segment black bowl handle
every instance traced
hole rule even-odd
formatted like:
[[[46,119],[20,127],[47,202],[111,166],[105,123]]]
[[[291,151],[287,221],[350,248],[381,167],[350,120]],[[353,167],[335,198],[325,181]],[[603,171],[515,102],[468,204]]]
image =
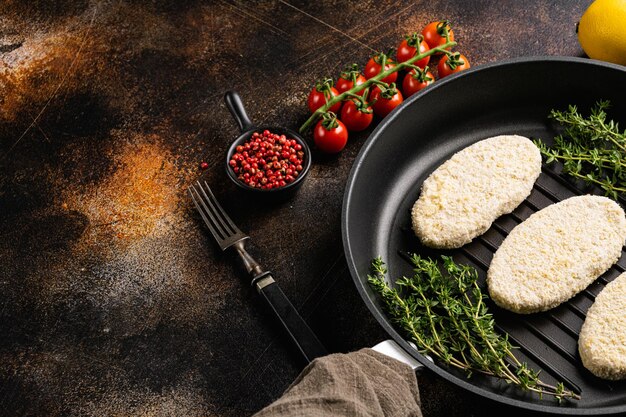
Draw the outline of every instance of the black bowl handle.
[[[237,92],[233,91],[227,91],[225,94],[224,99],[229,110],[237,122],[242,133],[250,130],[254,128],[254,124],[250,121],[240,97]]]

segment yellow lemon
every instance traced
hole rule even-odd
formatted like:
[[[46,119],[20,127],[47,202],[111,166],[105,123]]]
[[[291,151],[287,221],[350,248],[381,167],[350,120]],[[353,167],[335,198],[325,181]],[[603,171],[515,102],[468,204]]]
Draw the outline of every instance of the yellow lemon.
[[[626,0],[595,0],[584,13],[580,20],[577,28],[578,38],[580,44],[585,52],[590,58],[626,65]]]

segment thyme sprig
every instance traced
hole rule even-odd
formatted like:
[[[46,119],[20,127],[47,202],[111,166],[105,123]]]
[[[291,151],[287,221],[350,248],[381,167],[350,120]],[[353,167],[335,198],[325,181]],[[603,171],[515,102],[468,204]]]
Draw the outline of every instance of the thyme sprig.
[[[414,268],[414,276],[403,277],[396,282],[397,288],[388,285],[385,278],[387,271],[384,263],[379,257],[372,262],[373,275],[368,275],[368,280],[373,289],[379,294],[392,321],[408,334],[420,352],[466,372],[468,378],[475,372],[501,378],[524,389],[543,395],[551,395],[560,401],[565,398],[580,399],[579,395],[566,389],[561,382],[555,386],[544,383],[539,378],[539,373],[517,359],[512,352],[515,348],[508,339],[508,335],[497,333],[494,328],[494,321],[484,301],[487,297],[477,283],[478,275],[476,270],[469,266],[456,264],[451,257],[442,256],[443,269],[435,260],[414,254],[411,258]]]
[[[551,163],[557,161],[563,163],[563,173],[592,185],[599,186],[605,191],[605,195],[616,200],[621,194],[626,192],[626,131],[620,132],[618,124],[612,120],[607,121],[606,109],[610,107],[610,101],[598,101],[592,108],[588,117],[583,116],[574,105],[569,105],[567,111],[551,110],[549,118],[555,121],[563,128],[563,132],[554,138],[554,143],[551,147],[539,140],[534,141],[546,159],[546,163]]]

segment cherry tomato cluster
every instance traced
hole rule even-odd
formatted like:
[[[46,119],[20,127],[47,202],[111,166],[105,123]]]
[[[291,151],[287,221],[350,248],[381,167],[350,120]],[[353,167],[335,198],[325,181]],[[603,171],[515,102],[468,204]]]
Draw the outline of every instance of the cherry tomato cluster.
[[[427,56],[406,66],[405,71],[396,70],[380,80],[374,80],[370,86],[359,91],[351,92],[351,90],[384,71],[392,70],[397,65],[437,47],[454,40],[454,33],[448,21],[436,21],[430,23],[419,33],[414,33],[404,38],[399,44],[395,53],[395,60],[390,57],[392,54],[379,53],[369,59],[362,73],[357,64],[351,64],[341,73],[335,85],[330,78],[319,80],[309,94],[307,104],[312,113],[340,94],[346,93],[349,97],[332,105],[315,126],[313,134],[316,147],[324,152],[333,153],[340,152],[346,145],[348,138],[348,131],[358,132],[367,129],[373,121],[374,114],[382,118],[387,115],[407,98],[435,82],[435,77],[428,67],[432,57],[439,58],[437,65],[437,72],[439,79],[471,67],[468,59],[459,52],[450,52],[449,48],[432,56]]]

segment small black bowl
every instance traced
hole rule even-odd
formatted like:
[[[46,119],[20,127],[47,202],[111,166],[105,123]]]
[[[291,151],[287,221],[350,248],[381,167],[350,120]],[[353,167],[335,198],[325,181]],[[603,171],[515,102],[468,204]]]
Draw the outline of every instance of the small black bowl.
[[[225,165],[228,177],[241,189],[253,193],[269,195],[286,194],[293,192],[299,188],[310,171],[311,163],[311,151],[305,140],[297,133],[287,128],[272,126],[266,126],[256,127],[250,120],[247,114],[240,97],[236,91],[227,91],[224,97],[227,107],[237,122],[241,132],[240,136],[233,142],[227,151]],[[236,151],[236,147],[243,144],[250,139],[254,132],[262,133],[265,129],[273,133],[286,136],[297,141],[302,147],[304,154],[303,169],[293,182],[278,188],[267,189],[253,188],[240,181],[228,163]]]

